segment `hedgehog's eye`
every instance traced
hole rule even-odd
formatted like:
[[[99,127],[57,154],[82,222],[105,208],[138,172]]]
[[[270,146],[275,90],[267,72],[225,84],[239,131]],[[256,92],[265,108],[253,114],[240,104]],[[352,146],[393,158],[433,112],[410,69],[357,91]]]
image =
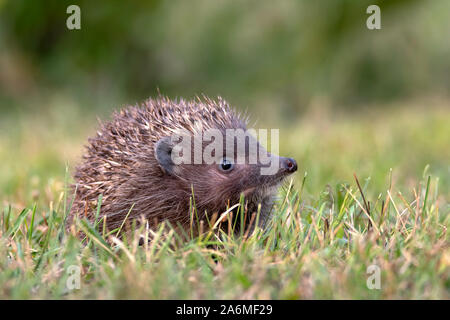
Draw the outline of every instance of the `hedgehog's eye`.
[[[234,167],[233,163],[229,160],[225,158],[224,158],[220,161],[219,166],[220,170],[226,172],[227,172],[231,171]]]

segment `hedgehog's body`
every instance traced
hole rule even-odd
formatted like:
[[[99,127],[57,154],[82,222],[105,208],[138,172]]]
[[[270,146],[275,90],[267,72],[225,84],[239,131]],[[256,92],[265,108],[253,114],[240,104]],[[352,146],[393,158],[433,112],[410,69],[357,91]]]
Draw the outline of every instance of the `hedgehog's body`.
[[[265,221],[271,209],[274,187],[289,173],[295,171],[296,165],[294,160],[287,158],[276,158],[291,161],[289,169],[283,161],[282,166],[284,171],[274,176],[260,176],[259,165],[235,165],[231,173],[218,169],[218,164],[183,164],[175,165],[170,159],[172,145],[167,142],[167,138],[184,130],[192,135],[210,129],[246,129],[246,123],[235,114],[226,102],[221,99],[214,101],[207,98],[193,101],[173,101],[166,98],[148,99],[143,105],[126,108],[115,114],[110,122],[102,124],[95,138],[91,138],[81,165],[76,168],[74,189],[76,193],[71,211],[71,219],[76,215],[85,216],[92,221],[96,214],[98,197],[102,195],[100,218],[106,215],[106,225],[109,231],[119,227],[129,211],[129,220],[138,219],[142,216],[151,221],[169,220],[173,225],[189,226],[190,217],[189,210],[194,202],[199,218],[203,219],[206,213],[209,217],[214,213],[222,213],[230,206],[239,202],[240,195],[243,191],[248,202],[249,216],[257,210],[258,203],[262,204],[260,221]]]

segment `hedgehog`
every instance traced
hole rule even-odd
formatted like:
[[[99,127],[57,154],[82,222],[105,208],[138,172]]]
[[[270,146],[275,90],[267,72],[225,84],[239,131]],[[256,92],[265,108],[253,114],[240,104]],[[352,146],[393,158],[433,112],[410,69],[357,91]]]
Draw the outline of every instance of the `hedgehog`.
[[[85,217],[92,222],[96,219],[104,219],[103,225],[110,231],[122,227],[125,219],[132,221],[167,221],[172,225],[188,229],[192,224],[191,215],[193,205],[198,219],[209,220],[215,214],[219,216],[230,209],[244,199],[246,212],[245,217],[249,227],[257,221],[262,228],[269,219],[278,188],[288,176],[298,170],[295,159],[282,157],[270,153],[256,140],[257,151],[278,165],[274,174],[262,174],[261,169],[268,166],[258,158],[256,162],[250,163],[248,155],[237,159],[236,140],[226,140],[225,133],[229,130],[247,130],[248,117],[237,112],[222,98],[211,99],[205,96],[189,100],[180,98],[175,100],[160,95],[155,98],[150,98],[142,103],[126,107],[113,113],[112,118],[109,122],[99,121],[99,128],[95,136],[89,139],[81,162],[75,169],[74,176],[72,204],[69,215],[69,225],[74,221],[74,217]],[[213,163],[180,163],[174,160],[175,140],[171,138],[175,135],[196,137],[209,130],[221,133],[227,145],[212,152]],[[200,145],[192,148],[191,152],[198,150],[204,151],[209,143],[202,141]],[[252,137],[247,135],[244,148],[248,154]],[[99,216],[96,208],[101,197],[101,206]],[[259,219],[249,219],[258,212]],[[179,154],[188,155],[189,151],[184,150]]]

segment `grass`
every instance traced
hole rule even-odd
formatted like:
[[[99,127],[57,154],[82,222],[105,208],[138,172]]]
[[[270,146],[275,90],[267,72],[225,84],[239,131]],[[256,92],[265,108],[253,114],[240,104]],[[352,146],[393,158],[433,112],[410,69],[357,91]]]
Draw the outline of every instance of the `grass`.
[[[252,235],[232,236],[226,232],[210,232],[206,226],[201,236],[182,240],[182,236],[164,223],[148,234],[152,241],[139,245],[140,236],[147,234],[145,225],[119,240],[114,232],[108,235],[98,233],[95,226],[81,220],[69,231],[64,230],[64,219],[69,209],[65,187],[70,181],[70,171],[63,171],[67,161],[72,166],[87,132],[92,131],[91,123],[85,124],[84,115],[71,117],[72,125],[58,115],[40,119],[20,117],[18,129],[4,121],[4,135],[0,136],[0,158],[4,165],[0,170],[3,207],[0,216],[0,299],[74,299],[79,298],[102,299],[312,299],[397,299],[450,299],[450,250],[447,230],[450,226],[449,185],[448,177],[449,113],[445,108],[425,110],[405,109],[378,116],[351,115],[331,116],[326,114],[308,115],[289,130],[281,150],[299,159],[301,171],[282,190],[271,222],[266,230],[258,230]],[[371,289],[366,285],[371,273],[366,272],[371,265],[379,266],[381,289]],[[71,281],[74,270],[81,273],[79,289],[70,289]],[[75,235],[79,229],[87,235],[83,244]],[[77,125],[84,129],[82,133],[76,132]]]

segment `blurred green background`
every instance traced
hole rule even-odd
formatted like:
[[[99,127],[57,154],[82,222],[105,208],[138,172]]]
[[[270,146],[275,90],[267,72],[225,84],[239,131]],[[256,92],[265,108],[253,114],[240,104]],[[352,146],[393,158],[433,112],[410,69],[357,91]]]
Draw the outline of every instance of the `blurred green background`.
[[[216,1],[206,0],[132,1],[0,0],[0,197],[20,204],[35,199],[52,199],[52,190],[60,188],[66,163],[72,169],[82,153],[82,146],[88,136],[95,132],[96,117],[107,118],[110,111],[127,104],[134,104],[157,94],[158,88],[165,96],[190,98],[202,93],[212,96],[221,95],[239,109],[248,109],[259,127],[280,128],[281,153],[297,157],[301,166],[296,181],[307,171],[309,181],[305,189],[313,194],[344,181],[352,180],[353,171],[363,178],[371,177],[377,193],[387,188],[389,168],[408,191],[413,184],[407,182],[421,177],[424,170],[441,179],[445,195],[448,195],[450,128],[450,2],[446,0],[418,1],[407,0],[371,1],[342,0],[296,1],[292,0]],[[81,30],[68,30],[66,9],[71,3],[81,6]],[[368,30],[366,8],[373,3],[381,7],[381,30]]]

